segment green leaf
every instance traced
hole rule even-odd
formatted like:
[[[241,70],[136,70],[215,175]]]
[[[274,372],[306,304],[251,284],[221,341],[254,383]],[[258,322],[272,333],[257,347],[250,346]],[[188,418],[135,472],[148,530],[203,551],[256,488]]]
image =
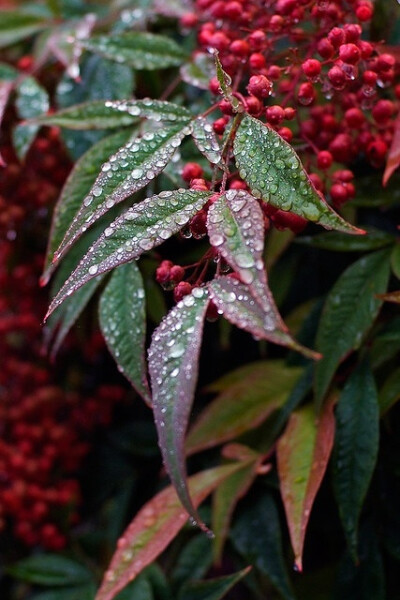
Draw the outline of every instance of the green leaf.
[[[232,541],[237,550],[249,563],[253,565],[269,578],[271,582],[285,600],[295,600],[289,580],[282,552],[282,546],[279,516],[273,498],[269,494],[265,494],[248,505],[234,525],[231,534]]]
[[[247,492],[257,476],[256,467],[256,459],[259,457],[254,453],[255,460],[237,471],[227,478],[220,485],[215,492],[213,498],[212,521],[212,530],[215,535],[213,546],[213,558],[215,563],[220,563],[224,546],[229,533],[231,519],[235,508],[238,502]]]
[[[84,567],[80,564],[63,556],[54,554],[37,554],[23,560],[7,568],[7,572],[16,578],[25,582],[47,586],[56,586],[77,585],[90,582],[92,578],[91,573]]]
[[[162,243],[181,229],[204,206],[211,194],[207,192],[201,192],[183,189],[173,191],[163,192],[145,200],[128,210],[107,227],[103,233],[83,258],[50,305],[46,318],[69,296],[91,279],[116,267],[138,257],[143,253]]]
[[[366,333],[371,326],[379,311],[383,301],[375,296],[385,291],[387,286],[390,272],[389,254],[387,250],[382,250],[363,257],[355,262],[343,272],[331,290],[325,304],[318,330],[316,344],[323,357],[315,366],[315,391],[317,404],[321,403],[337,367],[343,358],[351,351],[359,348]]]
[[[6,63],[0,63],[0,81],[12,81],[16,79],[19,75],[19,71],[10,65]]]
[[[335,495],[341,520],[346,536],[349,548],[353,558],[357,557],[358,522],[361,510],[373,473],[377,457],[379,442],[379,411],[377,391],[373,375],[367,363],[363,362],[354,371],[348,380],[339,399],[336,411],[336,431],[333,458],[333,479]]]
[[[375,370],[390,360],[393,359],[400,350],[400,317],[394,317],[385,324],[385,325],[374,338],[369,352],[372,370]]]
[[[325,473],[333,445],[335,422],[333,412],[333,401],[325,405],[324,411],[316,424],[314,409],[311,405],[307,405],[293,412],[283,435],[279,438],[277,446],[277,461],[281,493],[283,501],[297,568],[302,572],[302,559],[305,535],[313,504]]]
[[[20,9],[17,11],[2,10],[0,22],[0,48],[1,48],[11,45],[32,35],[39,31],[47,25],[43,18],[34,14],[29,14]]]
[[[233,95],[233,91],[231,86],[232,80],[230,76],[223,68],[220,60],[218,55],[218,51],[214,50],[214,57],[216,73],[220,88],[221,92],[226,100],[228,100],[231,104],[233,112],[239,112],[239,110],[243,110],[242,106],[238,99]]]
[[[218,382],[214,383],[212,389],[222,393],[204,410],[189,432],[186,443],[186,449],[189,454],[232,440],[247,431],[254,429],[263,422],[276,410],[284,405],[302,373],[302,369],[288,367],[281,361],[275,360],[257,362],[240,368],[229,374],[229,378],[225,385],[226,377]]]
[[[159,439],[159,443],[167,471],[183,505],[193,518],[201,523],[193,505],[187,489],[184,453],[184,438],[188,422],[198,375],[198,362],[205,316],[209,302],[208,294],[205,288],[194,288],[191,294],[187,295],[168,313],[154,333],[149,350],[149,368],[153,398],[153,411]],[[202,528],[207,529],[203,523]]]
[[[139,32],[130,32],[126,33],[107,36],[103,35],[95,36],[83,42],[84,47],[88,50],[115,61],[133,66],[136,70],[156,70],[180,65],[186,57],[186,54],[180,46],[170,38],[161,35]]]
[[[180,69],[181,76],[184,82],[195,87],[206,90],[209,90],[209,83],[211,78],[215,76],[215,64],[213,59],[209,54],[197,52],[193,58],[193,62],[183,64]]]
[[[133,138],[113,155],[107,162],[102,165],[101,170],[88,194],[82,199],[82,203],[57,251],[55,252],[53,261],[57,262],[74,242],[81,235],[97,220],[111,208],[150,183],[166,166],[181,143],[184,137],[190,133],[190,128],[181,124],[176,126],[145,133],[141,137]]]
[[[158,122],[163,121],[173,123],[183,122],[187,124],[192,119],[193,115],[188,109],[183,106],[169,102],[150,98],[146,98],[139,100],[130,100],[110,101],[106,103],[109,108],[116,111],[129,114],[134,117],[153,119]]]
[[[115,597],[115,600],[154,600],[154,596],[152,588],[150,583],[148,579],[142,573],[137,579],[130,584]]]
[[[193,131],[192,136],[195,143],[200,152],[212,163],[216,164],[220,163],[222,157],[221,148],[211,123],[209,123],[204,117],[200,116],[192,121]]]
[[[17,88],[16,108],[20,117],[24,119],[29,119],[49,110],[49,99],[47,91],[32,77],[27,77],[21,82]],[[16,127],[13,132],[13,140],[19,158],[23,159],[39,129],[39,125],[25,125],[21,124]]]
[[[188,514],[182,505],[173,487],[169,486],[154,497],[140,510],[119,540],[115,554],[105,575],[101,586],[96,596],[96,600],[111,600],[167,547],[187,521]],[[244,464],[240,462],[239,463],[217,467],[197,474],[189,478],[189,490],[194,503],[197,506],[227,477]]]
[[[32,120],[34,124],[63,127],[74,130],[101,130],[129,126],[137,123],[138,119],[127,112],[119,111],[111,106],[113,102],[102,100],[93,100],[66,108],[51,114],[46,114]]]
[[[42,285],[46,284],[55,268],[51,263],[55,251],[59,246],[71,224],[74,216],[78,211],[83,198],[87,196],[95,181],[102,164],[132,137],[132,131],[122,130],[101,140],[91,148],[78,160],[64,185],[54,211],[45,262],[44,272],[41,281]]]
[[[211,540],[201,532],[192,538],[183,548],[179,556],[171,575],[171,581],[177,590],[188,580],[200,580],[208,571],[212,563],[211,544]]]
[[[183,587],[178,596],[178,600],[220,600],[244,577],[248,574],[250,567],[249,567],[234,574],[205,581],[189,582]]]
[[[250,287],[229,276],[223,276],[211,281],[208,285],[211,297],[219,312],[230,322],[240,328],[249,332],[258,340],[262,339],[297,350],[309,358],[318,359],[320,355],[300,345],[291,337],[276,308],[271,293],[268,294],[271,302],[269,310],[264,299],[264,307],[254,298]]]
[[[400,398],[400,368],[396,368],[398,369],[393,370],[389,376],[386,380],[379,391],[379,400],[380,414],[382,415],[386,413]]]
[[[35,595],[31,600],[93,600],[95,593],[96,589],[94,583],[90,583],[92,584],[81,586],[75,586],[53,590],[46,591]]]
[[[368,235],[362,236],[350,236],[343,233],[334,231],[330,232],[325,232],[317,235],[297,237],[295,243],[312,247],[339,252],[362,251],[376,250],[393,244],[395,240],[394,236],[378,229],[370,227],[363,227]]]
[[[354,227],[333,211],[313,185],[293,148],[274,130],[257,119],[245,115],[237,131],[234,142],[234,154],[241,178],[247,182],[254,196],[260,198],[278,208],[286,211],[290,211],[306,219],[320,224],[328,229],[335,229],[349,233],[359,234],[364,232]]]
[[[116,269],[101,296],[99,310],[100,327],[108,347],[116,362],[120,371],[124,374],[141,396],[150,403],[150,397],[146,374],[146,369],[144,353],[146,326],[145,315],[145,294],[141,274],[135,262],[120,266]]]
[[[394,247],[391,256],[391,265],[392,271],[397,278],[398,279],[400,279],[400,244],[397,243]]]

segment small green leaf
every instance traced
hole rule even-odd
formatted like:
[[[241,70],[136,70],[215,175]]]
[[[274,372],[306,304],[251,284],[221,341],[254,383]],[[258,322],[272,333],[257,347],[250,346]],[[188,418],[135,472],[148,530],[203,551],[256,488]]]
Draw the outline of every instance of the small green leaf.
[[[197,52],[193,58],[193,62],[183,64],[180,69],[181,76],[184,82],[195,87],[206,90],[209,90],[209,83],[211,79],[215,74],[215,64],[213,59],[209,54]]]
[[[357,556],[358,521],[361,510],[373,473],[377,457],[379,442],[379,416],[378,395],[373,375],[367,363],[363,362],[357,367],[348,380],[339,399],[336,411],[336,431],[333,458],[333,477],[335,496],[338,504],[340,517],[346,536],[349,548],[353,558]]]
[[[231,534],[231,540],[238,551],[247,561],[266,575],[285,600],[294,600],[294,595],[289,580],[282,552],[282,546],[279,515],[273,499],[269,494],[265,494],[248,505],[234,525]]]
[[[109,349],[122,373],[126,376],[133,386],[144,399],[150,402],[150,397],[146,374],[146,368],[144,356],[145,336],[145,296],[141,274],[135,262],[120,266],[114,270],[111,278],[101,296],[99,310],[100,327]]]
[[[237,131],[234,142],[234,154],[241,178],[247,182],[254,196],[260,198],[278,208],[286,211],[290,211],[306,219],[320,224],[328,229],[335,229],[349,233],[360,234],[364,232],[354,227],[333,211],[313,185],[294,150],[277,132],[257,119],[245,115]]]
[[[218,55],[218,51],[214,50],[214,58],[217,78],[219,83],[221,92],[226,100],[230,102],[234,112],[238,112],[243,110],[242,106],[238,99],[233,95],[233,91],[231,85],[232,81],[229,75],[223,68],[220,60]]]
[[[367,233],[365,236],[350,236],[343,233],[335,231],[318,234],[311,236],[304,236],[295,238],[295,243],[317,248],[339,252],[354,252],[374,250],[388,246],[393,244],[395,240],[394,236],[378,229],[370,227],[363,227]]]
[[[23,560],[7,568],[7,572],[16,578],[25,582],[47,586],[56,586],[77,585],[90,582],[92,578],[92,574],[84,567],[80,564],[63,556],[54,554],[37,554]]]
[[[220,563],[224,546],[228,536],[232,516],[235,508],[238,502],[247,492],[257,476],[256,469],[256,463],[257,455],[254,453],[254,461],[238,470],[222,482],[215,492],[213,497],[212,520],[212,530],[215,535],[213,546],[213,554],[214,562]]]
[[[19,116],[24,119],[29,119],[49,110],[49,99],[47,91],[32,77],[27,77],[18,85],[16,90],[17,94],[16,102],[16,106]],[[30,145],[37,133],[40,125],[25,125],[21,124],[16,127],[13,132],[13,139],[19,158],[23,159]]]
[[[226,378],[216,382],[211,389],[221,392],[219,396],[205,409],[193,426],[189,433],[186,444],[186,449],[189,454],[232,440],[243,433],[255,428],[268,418],[270,414],[284,405],[292,390],[302,373],[301,369],[288,367],[281,361],[275,360],[257,362],[240,368],[228,375],[227,387],[222,388],[222,384]]]
[[[173,487],[169,486],[154,497],[140,510],[119,540],[115,554],[105,575],[101,586],[96,596],[96,600],[111,600],[148,565],[167,547],[187,521],[188,513],[183,507]],[[239,463],[217,467],[197,474],[189,478],[189,490],[195,506],[199,505],[223,480],[244,464]]]
[[[193,120],[192,124],[193,128],[192,137],[198,149],[211,163],[216,164],[220,163],[222,157],[220,145],[214,132],[211,124],[204,117],[200,116]]]
[[[107,36],[103,35],[95,36],[83,42],[84,47],[88,50],[115,61],[133,66],[137,70],[156,70],[180,65],[186,57],[186,54],[182,48],[170,38],[165,36],[148,33],[138,32],[129,32],[127,33]]]
[[[36,118],[32,119],[34,124],[63,127],[74,130],[98,130],[109,129],[128,126],[137,123],[138,119],[127,112],[122,112],[112,106],[113,102],[102,100],[93,100],[66,108],[52,114],[46,114]]]
[[[148,198],[127,211],[110,224],[81,261],[50,305],[46,318],[69,296],[91,279],[116,267],[138,257],[143,253],[162,243],[181,229],[200,210],[210,197],[210,193],[182,189],[173,191],[162,192],[158,195]]]
[[[203,288],[194,288],[191,294],[186,296],[168,313],[154,333],[149,350],[149,368],[153,398],[154,416],[164,463],[184,507],[196,521],[200,521],[190,498],[187,487],[184,454],[184,438],[191,410],[198,372],[198,364],[204,321],[209,301],[207,290]]]
[[[382,250],[363,257],[354,263],[343,272],[331,290],[324,307],[317,335],[316,346],[324,357],[315,365],[315,391],[317,404],[321,403],[337,367],[343,358],[351,351],[360,347],[363,338],[375,319],[383,302],[376,295],[386,290],[390,272],[389,254],[387,250]]]
[[[251,567],[249,567],[234,574],[209,580],[194,582],[188,582],[179,593],[178,600],[221,600],[241,579],[247,575]]]
[[[57,251],[55,252],[53,262],[57,262],[74,242],[78,238],[95,222],[111,208],[150,183],[166,166],[186,135],[190,134],[190,128],[182,125],[146,132],[141,137],[133,138],[121,148],[102,165],[101,170],[88,194],[82,199],[82,203]]]
[[[398,368],[393,370],[384,383],[381,388],[379,392],[379,400],[380,414],[382,415],[386,413],[400,398],[400,369]]]
[[[333,412],[333,402],[325,404],[325,409],[316,424],[315,412],[312,406],[308,404],[292,413],[287,426],[277,445],[277,461],[281,493],[285,509],[295,560],[298,570],[302,572],[302,558],[305,535],[310,515],[315,498],[325,473],[333,445],[335,424]]]
[[[62,190],[54,211],[46,256],[44,272],[41,281],[42,285],[46,284],[55,268],[51,263],[55,251],[59,246],[75,215],[78,211],[83,198],[87,196],[95,181],[102,164],[132,137],[132,131],[122,130],[101,140],[91,148],[78,160],[70,174]]]
[[[47,24],[43,18],[34,14],[25,13],[23,10],[13,11],[5,10],[3,9],[1,13],[0,26],[0,48],[1,48],[11,45],[32,35],[44,28]]]

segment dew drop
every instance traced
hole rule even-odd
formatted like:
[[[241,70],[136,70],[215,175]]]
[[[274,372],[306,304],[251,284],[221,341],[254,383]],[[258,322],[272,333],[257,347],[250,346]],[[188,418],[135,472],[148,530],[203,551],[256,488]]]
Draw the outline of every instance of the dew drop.
[[[95,275],[98,271],[98,265],[93,265],[89,267],[88,272],[91,275]]]

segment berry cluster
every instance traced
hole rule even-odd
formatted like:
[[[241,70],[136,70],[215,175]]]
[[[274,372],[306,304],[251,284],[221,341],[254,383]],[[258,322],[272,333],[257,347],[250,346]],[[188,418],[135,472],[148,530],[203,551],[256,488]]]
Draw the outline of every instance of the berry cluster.
[[[355,196],[352,168],[355,160],[365,160],[375,168],[383,167],[393,136],[393,129],[400,97],[400,86],[395,84],[395,57],[381,49],[379,45],[364,39],[363,28],[373,17],[373,3],[368,0],[335,0],[312,2],[308,0],[277,0],[260,3],[256,0],[196,0],[196,12],[183,15],[181,22],[183,27],[196,29],[198,33],[199,53],[218,51],[222,66],[232,79],[233,92],[248,113],[264,120],[297,150],[316,187],[338,208]],[[225,97],[217,102],[222,115],[214,120],[214,131],[221,136],[232,118],[232,104]],[[213,77],[208,88],[217,97],[221,92],[218,80]],[[284,226],[286,216],[271,214],[279,226]],[[291,228],[291,216],[285,226]],[[299,224],[295,221],[294,230],[298,230]]]
[[[82,389],[67,391],[55,383],[54,370],[43,355],[41,323],[48,302],[47,293],[39,287],[38,282],[43,263],[43,248],[48,221],[48,208],[56,199],[70,167],[56,129],[50,129],[35,141],[22,170],[9,145],[2,148],[2,155],[8,164],[0,171],[0,352],[2,359],[0,374],[0,531],[7,530],[26,546],[40,545],[51,550],[58,550],[66,546],[69,527],[77,521],[80,498],[80,487],[77,478],[78,469],[90,448],[91,434],[99,426],[106,426],[110,421],[113,406],[126,394],[121,387],[103,385],[85,394]],[[99,341],[97,333],[84,349],[83,355],[89,366],[98,354]],[[71,336],[68,343],[75,353],[80,351],[77,343]]]

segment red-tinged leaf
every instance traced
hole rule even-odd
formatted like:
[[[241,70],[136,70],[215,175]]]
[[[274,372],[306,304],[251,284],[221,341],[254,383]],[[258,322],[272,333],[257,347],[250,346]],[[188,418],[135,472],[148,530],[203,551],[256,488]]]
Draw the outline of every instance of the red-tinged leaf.
[[[190,454],[229,441],[246,432],[253,429],[265,421],[270,414],[284,405],[302,373],[302,369],[289,367],[279,360],[259,361],[251,365],[247,365],[230,374],[229,387],[217,387],[218,381],[213,388],[221,392],[217,397],[203,412],[193,426],[189,433],[186,444],[187,453]],[[225,382],[226,376],[220,381]]]
[[[111,600],[167,547],[187,521],[189,515],[182,505],[174,488],[169,486],[149,501],[139,512],[118,541],[117,549],[109,566],[95,600]],[[242,467],[243,463],[239,463],[217,467],[197,474],[189,478],[188,485],[193,502],[196,507],[227,477]]]
[[[46,318],[69,296],[93,278],[133,259],[163,242],[176,233],[203,207],[211,193],[181,189],[172,191],[166,191],[145,200],[128,210],[107,227],[100,237],[89,250],[51,303]]]
[[[276,307],[271,292],[265,291],[263,306],[255,299],[249,286],[229,276],[221,276],[209,283],[210,296],[220,312],[229,321],[236,326],[249,332],[258,340],[263,339],[281,345],[286,346],[301,353],[309,358],[319,359],[321,355],[297,343],[290,335],[286,326],[282,320]],[[266,306],[269,299],[269,307]]]
[[[281,492],[284,505],[297,568],[301,571],[303,550],[306,531],[312,507],[326,470],[333,446],[335,423],[333,411],[333,400],[326,404],[323,412],[317,422],[313,406],[308,405],[292,413],[287,426],[277,445],[277,461]]]
[[[277,132],[257,119],[247,115],[243,119],[237,131],[234,142],[234,153],[240,176],[247,182],[254,196],[263,200],[280,209],[292,212],[308,220],[318,223],[327,229],[334,229],[354,234],[361,234],[366,233],[348,223],[329,206],[313,185],[291,145],[286,142]]]
[[[226,478],[218,487],[214,494],[212,512],[212,529],[215,535],[213,546],[213,558],[215,563],[220,563],[224,546],[229,533],[229,529],[233,513],[237,504],[241,498],[245,496],[250,487],[257,476],[256,467],[258,463],[258,455],[253,452],[253,460]]]
[[[102,167],[90,191],[82,200],[81,206],[72,221],[58,249],[54,254],[53,262],[57,263],[74,242],[104,214],[114,206],[150,183],[166,166],[186,135],[190,134],[191,128],[181,122],[180,124],[144,133],[143,136],[132,139],[115,153]]]
[[[390,178],[395,171],[400,165],[400,114],[397,118],[395,125],[392,143],[389,151],[385,169],[383,177],[383,185],[386,186]]]
[[[384,294],[380,294],[376,296],[384,301],[396,303],[400,303],[400,290],[392,292],[391,292]]]
[[[206,526],[202,523],[194,507],[187,487],[185,462],[184,441],[198,375],[198,364],[204,321],[209,301],[206,288],[194,288],[191,294],[186,296],[168,313],[154,333],[149,351],[149,368],[153,398],[154,416],[164,463],[173,484],[183,505],[194,520],[198,522],[203,529],[207,530]]]

